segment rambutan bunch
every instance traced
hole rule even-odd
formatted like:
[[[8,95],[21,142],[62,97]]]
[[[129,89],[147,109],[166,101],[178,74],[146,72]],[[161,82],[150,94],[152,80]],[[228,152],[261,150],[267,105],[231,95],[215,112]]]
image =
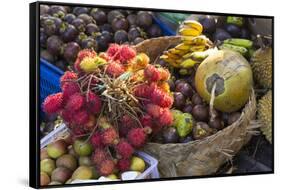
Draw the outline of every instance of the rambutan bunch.
[[[127,63],[132,60],[132,59],[136,57],[136,51],[131,47],[127,45],[125,45],[111,44],[108,49],[106,53],[107,53],[108,57],[114,61],[118,61],[123,64]]]
[[[50,95],[44,100],[43,105],[43,109],[47,114],[51,114],[56,113],[62,109],[63,107],[63,94],[61,93],[58,93]]]

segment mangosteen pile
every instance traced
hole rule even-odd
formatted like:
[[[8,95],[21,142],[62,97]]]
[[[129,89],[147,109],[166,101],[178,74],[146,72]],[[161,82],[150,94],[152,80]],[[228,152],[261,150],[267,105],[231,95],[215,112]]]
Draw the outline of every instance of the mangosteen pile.
[[[251,37],[250,31],[249,31],[247,22],[248,22],[246,18],[245,17],[227,16],[220,16],[216,17],[209,15],[205,15],[200,17],[198,21],[202,24],[203,28],[203,33],[207,36],[214,42],[221,41],[223,41],[230,38],[239,38],[250,39]]]
[[[148,38],[152,38],[162,36],[162,30],[153,22],[152,12],[142,11],[130,11],[83,7],[77,7],[59,6],[55,5],[51,6],[45,5],[40,5],[40,45],[41,49],[40,53],[40,57],[54,64],[62,70],[66,70],[68,65],[72,65],[76,58],[78,52],[82,49],[93,49],[97,52],[101,52],[106,50],[110,43],[127,44],[137,44]]]

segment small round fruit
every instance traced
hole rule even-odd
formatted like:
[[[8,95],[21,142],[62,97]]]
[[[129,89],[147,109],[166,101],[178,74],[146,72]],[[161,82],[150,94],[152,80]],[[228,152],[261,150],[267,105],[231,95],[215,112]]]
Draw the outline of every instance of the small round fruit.
[[[154,38],[162,36],[162,31],[158,25],[154,24],[152,25],[148,28],[147,32],[150,37],[150,38]]]
[[[172,93],[174,94],[174,107],[176,107],[178,109],[184,108],[183,107],[185,104],[186,99],[184,95],[180,92],[176,92]]]
[[[72,172],[70,169],[62,167],[60,167],[56,168],[52,173],[51,178],[52,181],[56,181],[64,184],[71,176]]]
[[[100,32],[100,31],[99,27],[95,24],[93,23],[91,23],[87,25],[86,24],[86,28],[85,33],[90,36],[96,36],[96,34]]]
[[[137,13],[137,22],[136,20],[137,25],[145,29],[149,28],[152,25],[153,21],[151,14],[145,11],[141,11]]]
[[[95,25],[95,22],[92,17],[87,14],[81,14],[77,17],[81,19],[85,22],[86,26],[87,25],[91,23],[94,23]]]
[[[132,27],[132,25],[136,25],[137,19],[137,15],[135,14],[129,14],[127,17],[128,22]]]
[[[92,165],[91,158],[88,156],[82,156],[80,157],[79,158],[79,166],[91,166]]]
[[[144,160],[138,157],[134,156],[133,156],[131,160],[130,170],[135,171],[141,172],[142,173],[145,169],[146,166]]]
[[[79,18],[74,19],[71,23],[79,32],[84,32],[85,30],[85,26],[86,26],[85,22],[81,19]]]
[[[175,84],[174,80],[170,79],[167,81],[169,85],[171,91],[174,91],[175,89]]]
[[[67,13],[69,14],[66,14],[64,18],[62,19],[69,24],[73,23],[71,22],[77,17],[73,14],[71,13]]]
[[[164,129],[162,133],[162,135],[163,133],[164,143],[177,143],[179,139],[179,137],[177,133],[177,130],[173,127],[168,127]]]
[[[80,156],[89,156],[92,152],[92,148],[91,144],[82,140],[75,140],[74,142],[74,146],[73,144],[75,152]]]
[[[227,32],[224,30],[220,28],[217,28],[213,36],[214,41],[223,41],[227,39],[231,38],[231,35]]]
[[[195,83],[196,89],[198,93],[206,102],[210,102],[211,97],[211,93],[215,83],[216,85],[214,103],[214,108],[220,111],[225,112],[233,112],[238,110],[244,106],[248,100],[252,91],[253,83],[253,76],[250,64],[248,62],[242,55],[236,52],[229,50],[220,50],[212,55],[206,58],[199,66],[196,72],[195,79]]]
[[[239,38],[241,35],[241,29],[236,25],[232,24],[228,24],[226,25],[225,26],[225,30],[233,37]]]
[[[40,15],[43,15],[48,13],[50,7],[47,5],[40,5]]]
[[[43,160],[49,158],[47,151],[47,150],[48,149],[44,148],[40,150],[40,160]]]
[[[69,44],[68,42],[64,48],[63,55],[66,60],[70,63],[72,63],[76,60],[77,54],[78,54],[80,50],[80,46],[75,42],[69,42]]]
[[[209,111],[207,107],[203,105],[197,105],[193,107],[192,114],[196,121],[208,121],[209,117]]]
[[[194,139],[199,140],[197,139],[202,139],[215,133],[215,130],[209,127],[208,124],[207,124],[203,122],[197,122],[193,129],[193,130],[192,134]]]
[[[177,83],[175,90],[176,92],[180,92],[187,98],[191,98],[193,94],[193,90],[191,86],[187,83],[186,82],[182,82],[178,84]]]
[[[235,122],[240,118],[241,114],[240,112],[234,112],[230,114],[229,114],[227,122],[228,126],[229,125],[233,124]]]
[[[121,16],[125,17],[124,16],[120,11],[116,10],[111,10],[113,11],[108,12],[107,16],[107,20],[109,24],[111,24],[113,20],[117,17],[123,17]]]
[[[43,172],[40,172],[40,186],[45,186],[49,184],[50,182],[50,178],[47,173]]]
[[[65,42],[69,42],[74,41],[76,37],[77,37],[79,33],[77,29],[72,25],[68,24],[70,25],[65,26],[65,28],[61,28],[60,32],[61,34],[60,36],[63,41]]]
[[[199,105],[203,104],[203,101],[201,97],[196,93],[196,95],[195,93],[192,97],[192,101],[191,99],[193,105]]]
[[[115,32],[119,30],[123,30],[127,31],[128,30],[129,24],[127,20],[123,17],[116,17],[112,22],[111,24],[113,29]]]
[[[140,37],[137,37],[134,41],[134,43],[135,45],[144,41],[144,38]]]
[[[76,15],[85,14],[87,14],[89,12],[89,8],[83,7],[74,7],[72,12]]]
[[[49,52],[54,56],[58,56],[61,52],[62,47],[63,43],[61,39],[57,36],[53,35],[55,36],[50,36],[47,40],[47,48],[48,52]]]
[[[187,104],[183,107],[182,111],[185,113],[192,113],[193,108],[192,104]]]
[[[106,23],[104,24],[100,26],[99,26],[101,31],[107,31],[111,33],[113,33],[114,32],[110,24]]]
[[[209,15],[205,16],[199,19],[199,22],[202,24],[203,28],[203,33],[209,33],[209,34],[213,33],[216,29],[216,22],[214,17]]]
[[[47,146],[47,152],[49,157],[56,159],[61,156],[67,152],[67,145],[65,141],[63,140],[58,140],[54,142],[53,142],[48,145]]]
[[[81,41],[81,48],[84,49],[88,49],[97,50],[97,47],[98,45],[96,41],[93,37],[89,37],[85,38],[85,39]]]
[[[121,44],[128,41],[128,35],[126,31],[122,30],[118,30],[116,33],[115,31],[114,38],[115,43]]]
[[[102,10],[98,8],[93,8],[90,13],[90,14],[96,22],[98,25],[102,25],[102,24],[106,23],[107,19],[107,17],[106,13]]]
[[[56,167],[64,167],[69,169],[73,171],[77,168],[77,161],[75,157],[73,155],[69,154],[66,154],[60,157],[56,160]]]
[[[212,119],[213,118],[211,118],[208,124],[211,128],[215,129],[220,130],[224,128],[224,124],[223,120],[218,117],[216,117]]]
[[[74,172],[73,171],[72,178],[73,180],[77,179],[84,180],[91,179],[93,176],[93,171],[91,167],[83,166],[78,167]]]
[[[45,159],[40,161],[40,171],[43,172],[48,173],[46,174],[51,175],[54,169],[56,168],[55,161],[51,159],[47,158]]]
[[[133,27],[129,29],[128,33],[128,37],[129,41],[134,41],[137,37],[141,37],[141,34],[140,29],[136,27]]]

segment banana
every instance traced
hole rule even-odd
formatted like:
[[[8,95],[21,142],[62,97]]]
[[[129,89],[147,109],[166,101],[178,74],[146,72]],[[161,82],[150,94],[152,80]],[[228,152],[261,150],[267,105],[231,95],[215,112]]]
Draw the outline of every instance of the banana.
[[[199,51],[203,51],[207,48],[206,47],[205,45],[195,45],[197,46],[192,46],[190,49],[190,51],[195,52]]]
[[[194,28],[187,26],[182,27],[184,28],[179,29],[179,34],[183,36],[198,36],[202,33]]]
[[[184,51],[185,52],[189,51],[191,46],[189,45],[183,44],[185,43],[181,43],[175,47],[175,49]]]
[[[229,49],[240,53],[244,56],[247,54],[248,50],[244,47],[234,45],[228,44],[223,44],[218,48],[223,49]]]
[[[177,56],[182,56],[187,52],[185,50],[181,50],[174,48],[170,49],[167,51],[172,54],[179,55]]]
[[[238,46],[244,47],[249,49],[253,47],[253,42],[251,40],[236,38],[230,38],[232,39],[227,39],[223,41],[224,44],[228,44]]]
[[[185,26],[188,26],[195,29],[201,34],[203,30],[203,26],[197,21],[193,20],[187,20],[183,22],[184,27]]]
[[[198,63],[198,62],[190,58],[189,58],[185,60],[179,65],[183,68],[187,68],[185,69],[193,67],[194,65]]]

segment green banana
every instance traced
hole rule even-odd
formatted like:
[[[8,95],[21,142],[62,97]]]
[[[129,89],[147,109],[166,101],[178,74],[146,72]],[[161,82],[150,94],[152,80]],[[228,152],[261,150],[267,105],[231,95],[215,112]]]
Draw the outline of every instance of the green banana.
[[[240,46],[248,49],[253,47],[253,42],[251,40],[236,38],[230,38],[232,39],[227,39],[223,41],[224,44],[228,44],[238,46]]]
[[[246,55],[248,51],[245,47],[238,46],[229,44],[223,44],[218,48],[223,49],[229,49],[240,53],[244,56],[246,56]]]

